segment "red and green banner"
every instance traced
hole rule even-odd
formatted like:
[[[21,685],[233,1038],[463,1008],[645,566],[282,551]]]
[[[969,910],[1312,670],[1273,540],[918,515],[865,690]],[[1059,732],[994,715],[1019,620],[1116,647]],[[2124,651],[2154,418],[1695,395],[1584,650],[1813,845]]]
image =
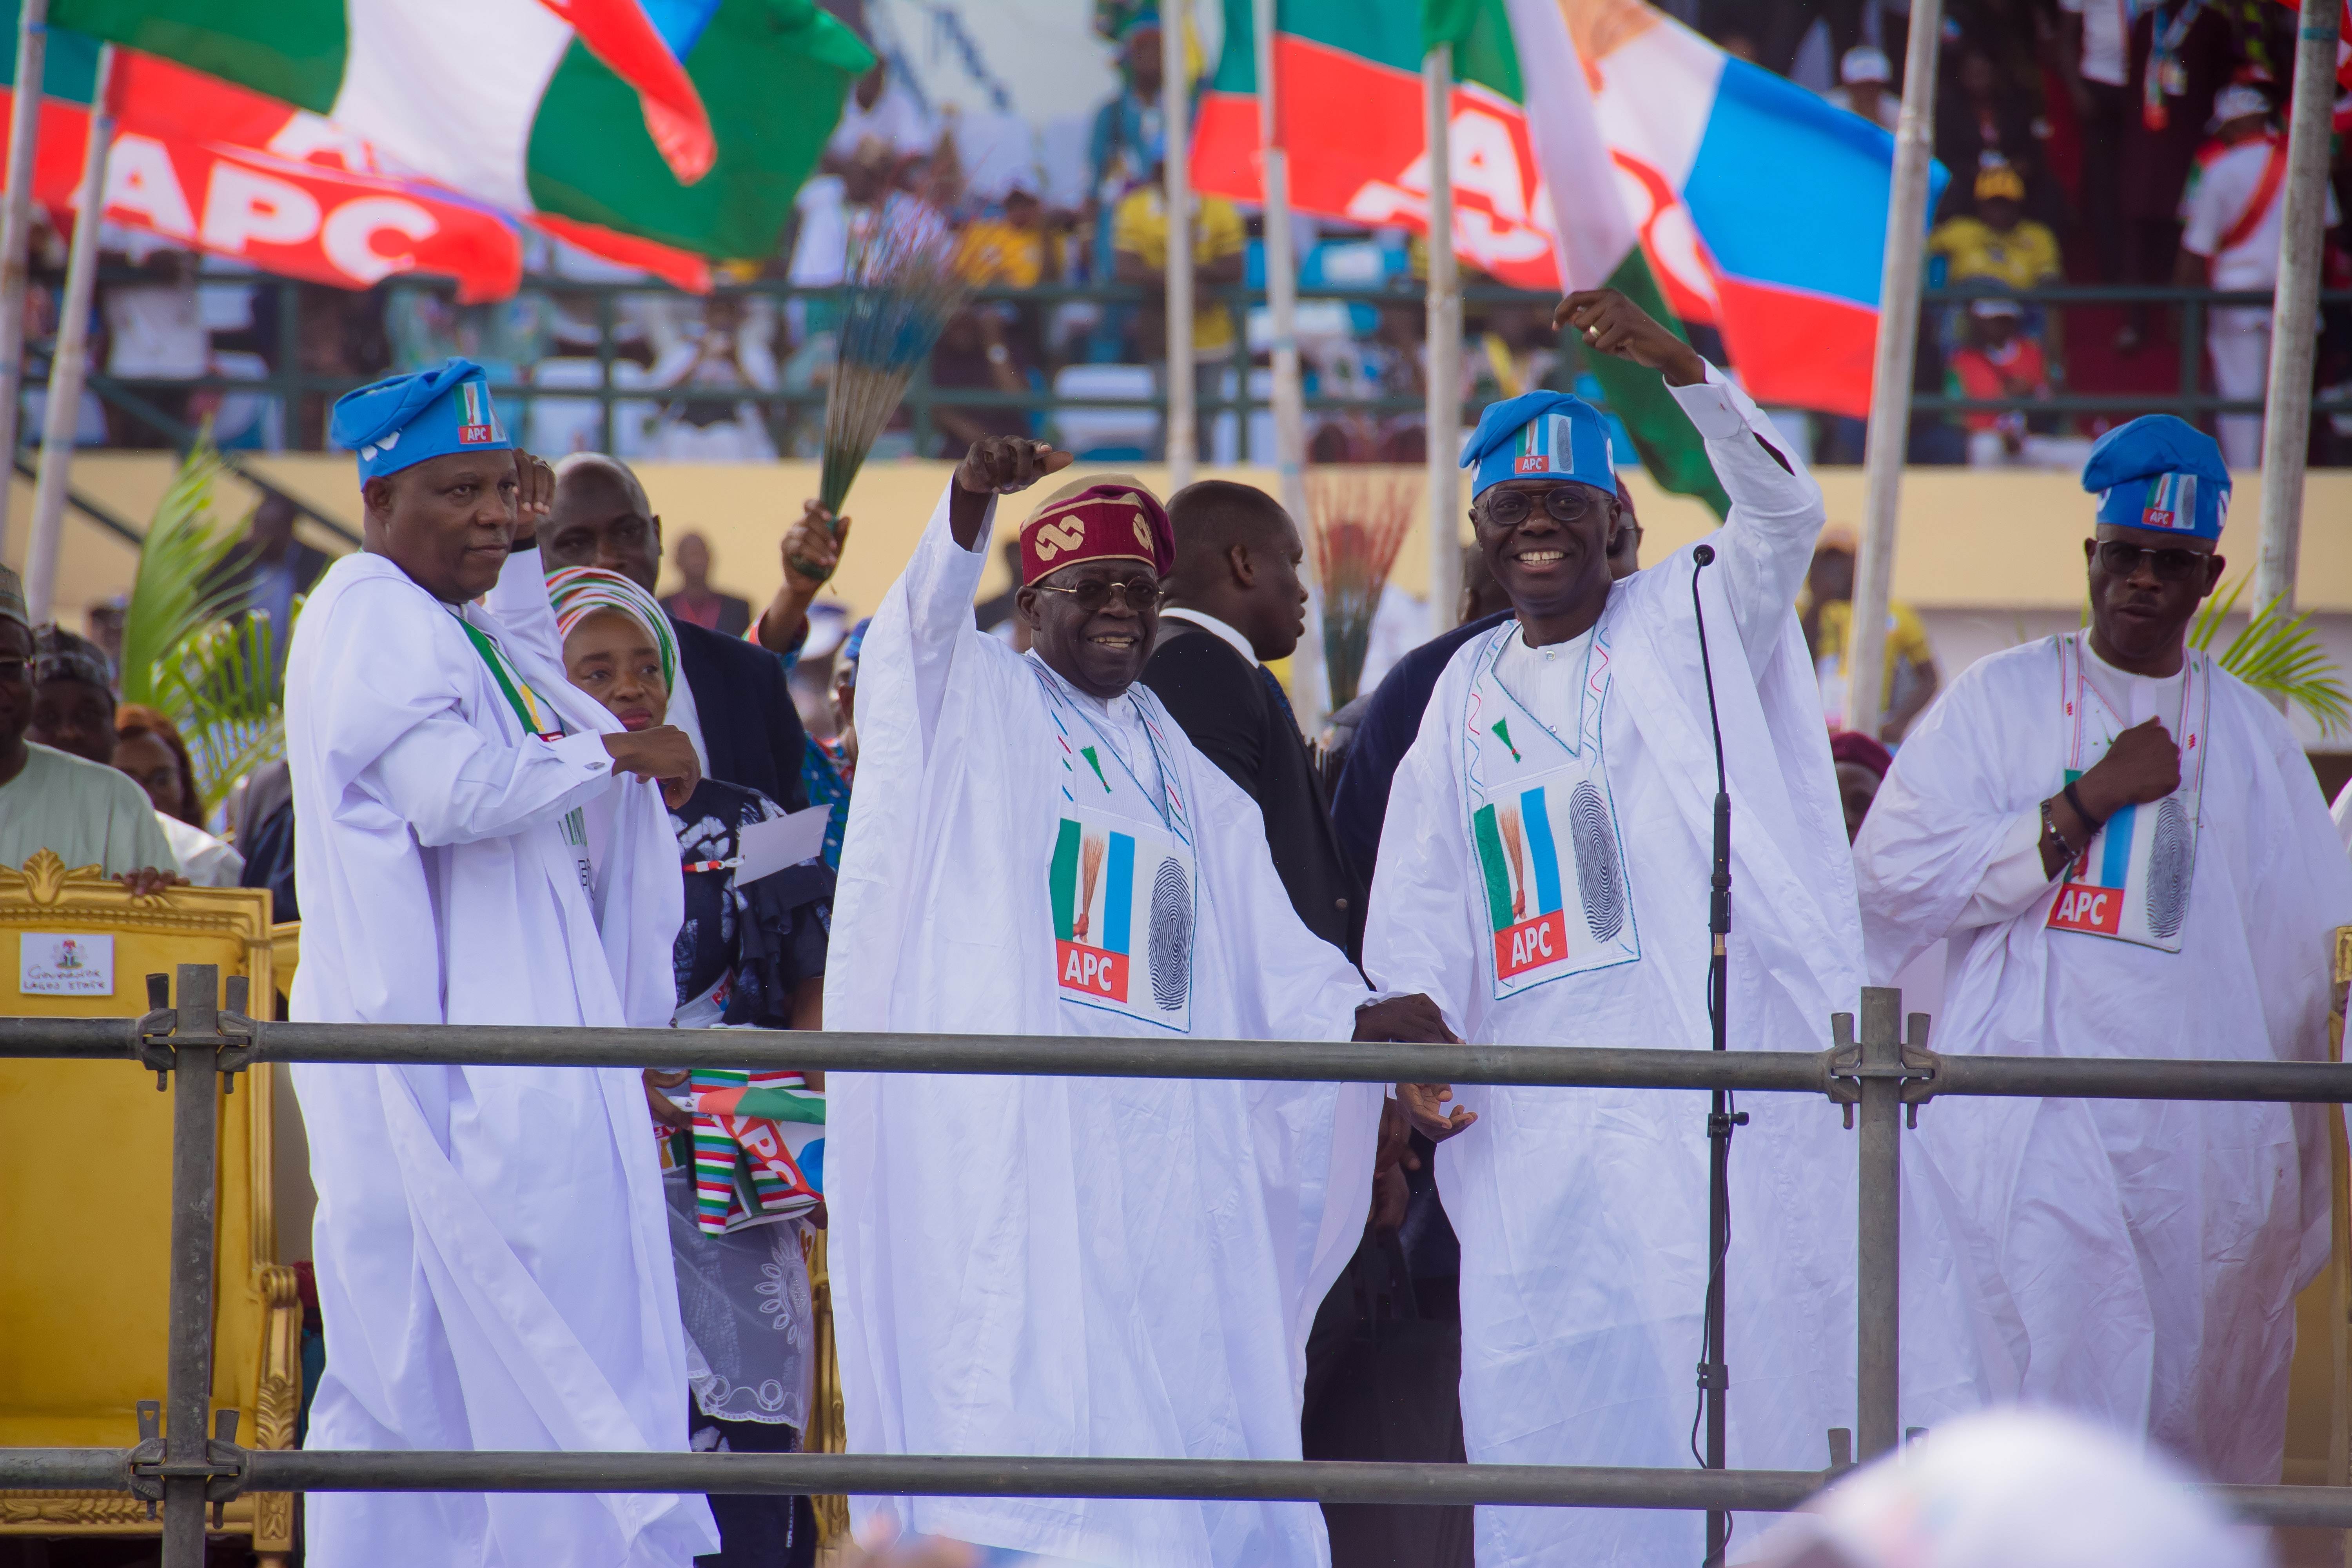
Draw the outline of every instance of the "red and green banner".
[[[1607,258],[1591,280],[1618,288],[1663,321],[1676,322],[1614,190],[1621,174],[1600,141],[1565,159],[1538,150],[1545,125],[1526,106],[1520,52],[1505,0],[1279,0],[1275,50],[1279,137],[1289,153],[1291,201],[1298,211],[1373,226],[1400,226],[1426,235],[1430,184],[1421,62],[1433,43],[1453,43],[1455,78],[1449,127],[1455,252],[1464,263],[1506,285],[1547,290],[1564,286],[1557,208],[1610,220],[1597,225]],[[1225,0],[1225,47],[1202,102],[1191,167],[1196,189],[1244,202],[1261,202],[1256,78],[1250,0]],[[1721,514],[1728,506],[1696,432],[1654,374],[1596,355],[1586,362],[1651,475],[1665,489],[1702,497]]]

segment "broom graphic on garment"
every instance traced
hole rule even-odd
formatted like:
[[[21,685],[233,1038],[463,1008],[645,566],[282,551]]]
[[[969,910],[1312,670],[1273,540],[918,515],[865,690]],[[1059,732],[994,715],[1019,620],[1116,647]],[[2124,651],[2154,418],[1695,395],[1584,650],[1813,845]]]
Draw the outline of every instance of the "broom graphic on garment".
[[[908,198],[895,198],[884,207],[870,233],[852,246],[835,362],[828,388],[818,501],[830,517],[838,541],[840,511],[854,479],[899,402],[916,368],[927,359],[948,321],[963,304],[971,287],[957,268],[954,236],[930,209]],[[821,582],[835,570],[794,557],[793,570]]]
[[[1107,849],[1107,838],[1088,834],[1081,842],[1081,895],[1074,925],[1074,938],[1080,943],[1087,943],[1090,927],[1090,913],[1094,900],[1094,893]]]
[[[1517,807],[1506,806],[1499,815],[1499,826],[1508,858],[1512,884],[1513,918],[1515,922],[1525,919],[1525,871],[1522,820]]]
[[[1313,476],[1307,490],[1312,543],[1323,599],[1322,626],[1326,664],[1334,710],[1356,698],[1367,657],[1371,628],[1386,584],[1411,521],[1421,485],[1417,477],[1357,472],[1322,472]]]

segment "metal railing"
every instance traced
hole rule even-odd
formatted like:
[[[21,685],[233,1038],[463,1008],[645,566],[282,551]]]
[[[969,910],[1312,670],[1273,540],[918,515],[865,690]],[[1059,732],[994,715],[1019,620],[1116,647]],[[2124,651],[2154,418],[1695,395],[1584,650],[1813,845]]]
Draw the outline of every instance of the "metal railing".
[[[1831,1463],[1819,1471],[1148,1458],[677,1453],[268,1450],[236,1445],[233,1409],[210,1421],[217,1080],[268,1062],[689,1068],[708,1058],[709,1041],[675,1030],[268,1022],[246,1016],[247,981],[228,981],[225,1009],[215,966],[181,965],[174,1007],[163,975],[148,976],[150,1012],[137,1019],[0,1017],[0,1058],[137,1061],[173,1092],[170,1305],[165,1401],[142,1405],[142,1442],[127,1449],[0,1449],[0,1489],[120,1490],[163,1506],[163,1568],[202,1568],[205,1509],[246,1493],[300,1490],[966,1495],[1311,1500],[1364,1504],[1498,1505],[1785,1512],[1853,1464],[1891,1452],[1899,1443],[1901,1134],[1922,1103],[1951,1094],[2337,1103],[2352,1100],[2352,1065],[1939,1055],[1927,1047],[1927,1016],[1911,1015],[1908,1040],[1899,1037],[1900,992],[1865,988],[1859,1015],[1833,1015],[1828,1049],[1793,1052],[992,1036],[970,1037],[740,1031],[728,1037],[729,1059],[749,1068],[1313,1081],[1434,1081],[1508,1086],[1709,1089],[1819,1095],[1858,1120],[1856,1427],[1825,1433]],[[2246,1520],[2275,1525],[2352,1528],[2352,1487],[2218,1486],[2203,1489]]]
[[[2177,384],[2162,392],[2059,392],[2052,396],[1977,399],[1921,391],[1911,399],[1915,416],[2016,412],[2059,416],[2172,412],[2193,421],[2201,415],[2263,412],[2261,399],[2230,399],[2203,390],[2206,312],[2216,308],[2270,305],[2268,291],[2218,291],[2199,287],[2050,286],[2003,293],[2029,307],[2049,310],[2121,305],[2180,315]],[[556,387],[526,379],[499,381],[490,386],[518,434],[528,431],[532,406],[543,400],[597,405],[598,449],[614,450],[616,410],[682,402],[747,403],[759,409],[773,438],[798,415],[821,413],[826,393],[822,384],[795,390],[619,384],[621,302],[627,299],[684,295],[657,280],[613,284],[535,275],[523,280],[527,290],[594,306],[596,331],[594,384]],[[261,278],[276,290],[276,365],[267,377],[120,378],[93,374],[88,384],[100,399],[184,450],[195,430],[155,405],[153,396],[203,389],[273,398],[286,419],[297,419],[306,398],[331,400],[366,380],[300,371],[299,284]],[[932,450],[940,410],[1017,410],[1041,420],[1061,409],[1150,411],[1165,416],[1165,390],[1124,396],[1066,396],[1047,386],[1022,392],[937,385],[928,361],[919,365],[903,400],[916,452]],[[1101,310],[1142,306],[1154,297],[1139,287],[1111,283],[1047,283],[1025,289],[990,287],[975,290],[973,300],[1049,312],[1063,304],[1083,301]],[[1222,415],[1234,416],[1237,461],[1252,461],[1251,416],[1270,410],[1270,397],[1251,395],[1247,364],[1235,363],[1230,392],[1222,374],[1204,377],[1196,405],[1203,425]],[[1365,396],[1317,392],[1304,400],[1309,413],[1419,415],[1426,406],[1419,393]],[[1420,312],[1418,286],[1386,287],[1302,286],[1298,298]],[[839,303],[845,290],[763,281],[717,286],[708,299],[797,300],[823,310]],[[1549,313],[1558,295],[1486,285],[1463,289],[1466,308],[1521,307]],[[1263,288],[1230,287],[1203,291],[1202,302],[1233,311],[1239,342],[1247,311],[1266,300]],[[1922,297],[1927,321],[1987,295],[1981,287],[1928,289]],[[2316,398],[2313,416],[2352,416],[2352,395]],[[1559,339],[1565,363],[1580,365],[1583,347],[1572,331]],[[346,525],[291,496],[306,514],[347,538]],[[2321,294],[2322,310],[2352,307],[2352,290]],[[152,281],[132,271],[108,271],[100,283]],[[388,288],[428,288],[419,280]]]

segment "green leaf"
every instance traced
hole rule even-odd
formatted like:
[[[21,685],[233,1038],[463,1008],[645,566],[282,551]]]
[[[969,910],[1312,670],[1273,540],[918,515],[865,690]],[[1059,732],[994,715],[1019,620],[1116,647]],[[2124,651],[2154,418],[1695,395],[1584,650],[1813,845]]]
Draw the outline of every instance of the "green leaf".
[[[2276,599],[2263,606],[2221,653],[2215,662],[2250,686],[2302,706],[2325,735],[2352,728],[2352,693],[2347,693],[2341,669],[2326,655],[2305,615],[2285,613]],[[2209,597],[2193,623],[2188,639],[2190,646],[2210,652],[2222,622],[2236,605],[2248,580],[2242,578]]]

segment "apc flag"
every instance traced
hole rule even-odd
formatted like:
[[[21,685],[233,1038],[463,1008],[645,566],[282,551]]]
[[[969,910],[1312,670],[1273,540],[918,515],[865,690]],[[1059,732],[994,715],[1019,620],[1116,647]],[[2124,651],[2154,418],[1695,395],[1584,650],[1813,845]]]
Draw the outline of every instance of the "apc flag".
[[[658,21],[638,0],[53,0],[50,22],[163,58],[321,117],[373,148],[392,168],[507,213],[593,224],[716,258],[762,256],[773,250],[799,187],[837,121],[849,82],[873,63],[866,46],[811,0],[663,0]]]

